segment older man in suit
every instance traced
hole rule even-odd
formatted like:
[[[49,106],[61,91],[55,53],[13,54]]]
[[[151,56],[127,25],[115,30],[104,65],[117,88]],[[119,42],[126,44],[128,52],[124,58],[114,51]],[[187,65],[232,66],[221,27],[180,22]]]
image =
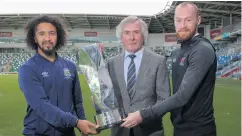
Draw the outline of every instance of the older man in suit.
[[[165,57],[151,52],[143,47],[147,44],[148,33],[147,24],[136,16],[130,16],[123,19],[117,27],[116,32],[117,37],[119,38],[125,50],[123,53],[116,56],[108,60],[108,68],[112,81],[116,97],[118,101],[119,107],[123,107],[126,114],[139,110],[143,108],[151,106],[155,104],[159,101],[162,101],[170,96],[169,77]],[[152,120],[151,121],[137,125],[136,127],[130,126],[130,128],[125,128],[118,125],[114,126],[111,130],[111,136],[163,136],[164,134],[162,122],[162,118],[158,119]]]

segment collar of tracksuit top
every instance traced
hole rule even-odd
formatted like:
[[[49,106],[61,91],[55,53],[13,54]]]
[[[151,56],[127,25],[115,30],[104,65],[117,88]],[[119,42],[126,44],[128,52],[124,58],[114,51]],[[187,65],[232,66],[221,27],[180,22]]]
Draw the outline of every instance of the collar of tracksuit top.
[[[197,38],[202,38],[202,36],[198,33],[196,33],[193,37],[188,39],[189,40],[183,40],[179,39],[177,40],[177,44],[181,44],[181,48],[185,48],[188,46],[186,45],[191,46],[195,45],[196,44],[191,44],[197,41]]]
[[[37,57],[38,62],[39,62],[43,64],[46,64],[44,63],[49,62],[51,64],[53,64],[59,60],[59,57],[57,53],[55,53],[55,58],[54,62],[51,62],[42,56],[37,52],[33,55]]]
[[[181,49],[186,49],[195,45],[197,45],[194,43],[201,41],[197,39],[202,39],[207,42],[211,44],[213,49],[214,49],[215,52],[215,49],[212,43],[207,39],[202,36],[198,33],[196,34],[191,38],[187,40],[183,41],[179,39],[177,40],[177,44],[181,44]]]

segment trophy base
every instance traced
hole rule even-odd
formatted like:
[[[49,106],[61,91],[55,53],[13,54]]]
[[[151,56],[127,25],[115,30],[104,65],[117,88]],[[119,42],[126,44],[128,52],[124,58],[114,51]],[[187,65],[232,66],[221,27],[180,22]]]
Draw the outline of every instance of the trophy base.
[[[105,130],[111,128],[115,125],[117,124],[121,124],[123,122],[121,121],[117,122],[116,122],[112,124],[104,125],[106,126],[101,126],[96,129],[97,132],[102,132],[100,131]]]
[[[103,130],[108,129],[117,124],[118,124],[122,123],[122,119],[126,118],[125,117],[124,110],[119,108],[119,109],[112,110],[105,112],[102,113],[95,116],[94,117],[96,123],[99,124],[100,127],[96,129],[99,132]]]

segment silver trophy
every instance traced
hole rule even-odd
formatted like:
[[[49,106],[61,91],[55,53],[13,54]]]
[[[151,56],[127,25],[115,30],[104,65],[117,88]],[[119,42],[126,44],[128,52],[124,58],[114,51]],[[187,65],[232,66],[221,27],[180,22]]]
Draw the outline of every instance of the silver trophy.
[[[124,107],[118,107],[117,100],[114,93],[113,87],[109,73],[106,67],[106,64],[104,60],[104,56],[102,51],[101,50],[99,45],[95,44],[96,45],[85,46],[81,47],[79,51],[78,52],[78,66],[79,70],[83,73],[87,81],[89,87],[92,94],[92,101],[96,112],[96,116],[94,116],[95,121],[99,124],[100,127],[96,130],[99,131],[112,127],[113,125],[121,123],[123,118],[125,118],[125,114],[123,108]]]

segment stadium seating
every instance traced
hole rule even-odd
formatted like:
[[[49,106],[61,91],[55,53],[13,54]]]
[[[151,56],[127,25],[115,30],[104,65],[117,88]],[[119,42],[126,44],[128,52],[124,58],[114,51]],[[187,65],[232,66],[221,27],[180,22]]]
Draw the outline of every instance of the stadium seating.
[[[241,47],[239,46],[228,46],[228,47],[220,49],[217,53],[217,59],[218,63],[216,75],[218,76],[216,77],[241,77],[240,71],[241,67],[241,53],[240,51]]]
[[[13,60],[11,62],[12,66],[10,70],[10,72],[14,72],[18,71],[18,68],[32,56],[31,53],[19,53],[21,54],[16,54],[13,56]]]
[[[121,52],[118,47],[104,47],[104,53],[107,58],[110,58],[117,55],[117,54],[121,53]]]
[[[240,69],[241,61],[241,52],[238,50],[242,49],[237,47],[236,48],[232,47],[227,47],[219,50],[216,54],[217,54],[217,60],[218,64],[216,73],[217,77],[241,77]],[[11,66],[9,70],[9,72],[17,72],[20,66],[26,61],[34,54],[32,53],[4,53],[0,54],[0,70],[2,69],[1,73],[4,69],[4,65],[9,65]],[[64,58],[71,61],[75,64],[78,64],[78,60],[77,56],[76,49],[63,49],[62,51],[58,52],[59,55]],[[106,58],[110,58],[117,55],[121,53],[123,49],[117,46],[118,47],[104,47],[104,53]],[[150,47],[150,50],[153,51],[158,54],[166,55],[168,53],[166,52],[171,52],[171,50],[167,51],[162,48],[154,47]],[[171,58],[167,58],[167,65],[169,73],[171,73],[171,70],[172,62]],[[233,48],[233,52],[231,52],[231,48]]]
[[[71,61],[75,64],[79,63],[78,62],[76,56],[76,55],[77,54],[73,53],[69,52],[71,53],[59,53],[60,56],[66,59]]]
[[[8,62],[10,62],[8,61],[12,58],[12,54],[3,53],[1,54],[0,55],[0,66],[4,65]]]

